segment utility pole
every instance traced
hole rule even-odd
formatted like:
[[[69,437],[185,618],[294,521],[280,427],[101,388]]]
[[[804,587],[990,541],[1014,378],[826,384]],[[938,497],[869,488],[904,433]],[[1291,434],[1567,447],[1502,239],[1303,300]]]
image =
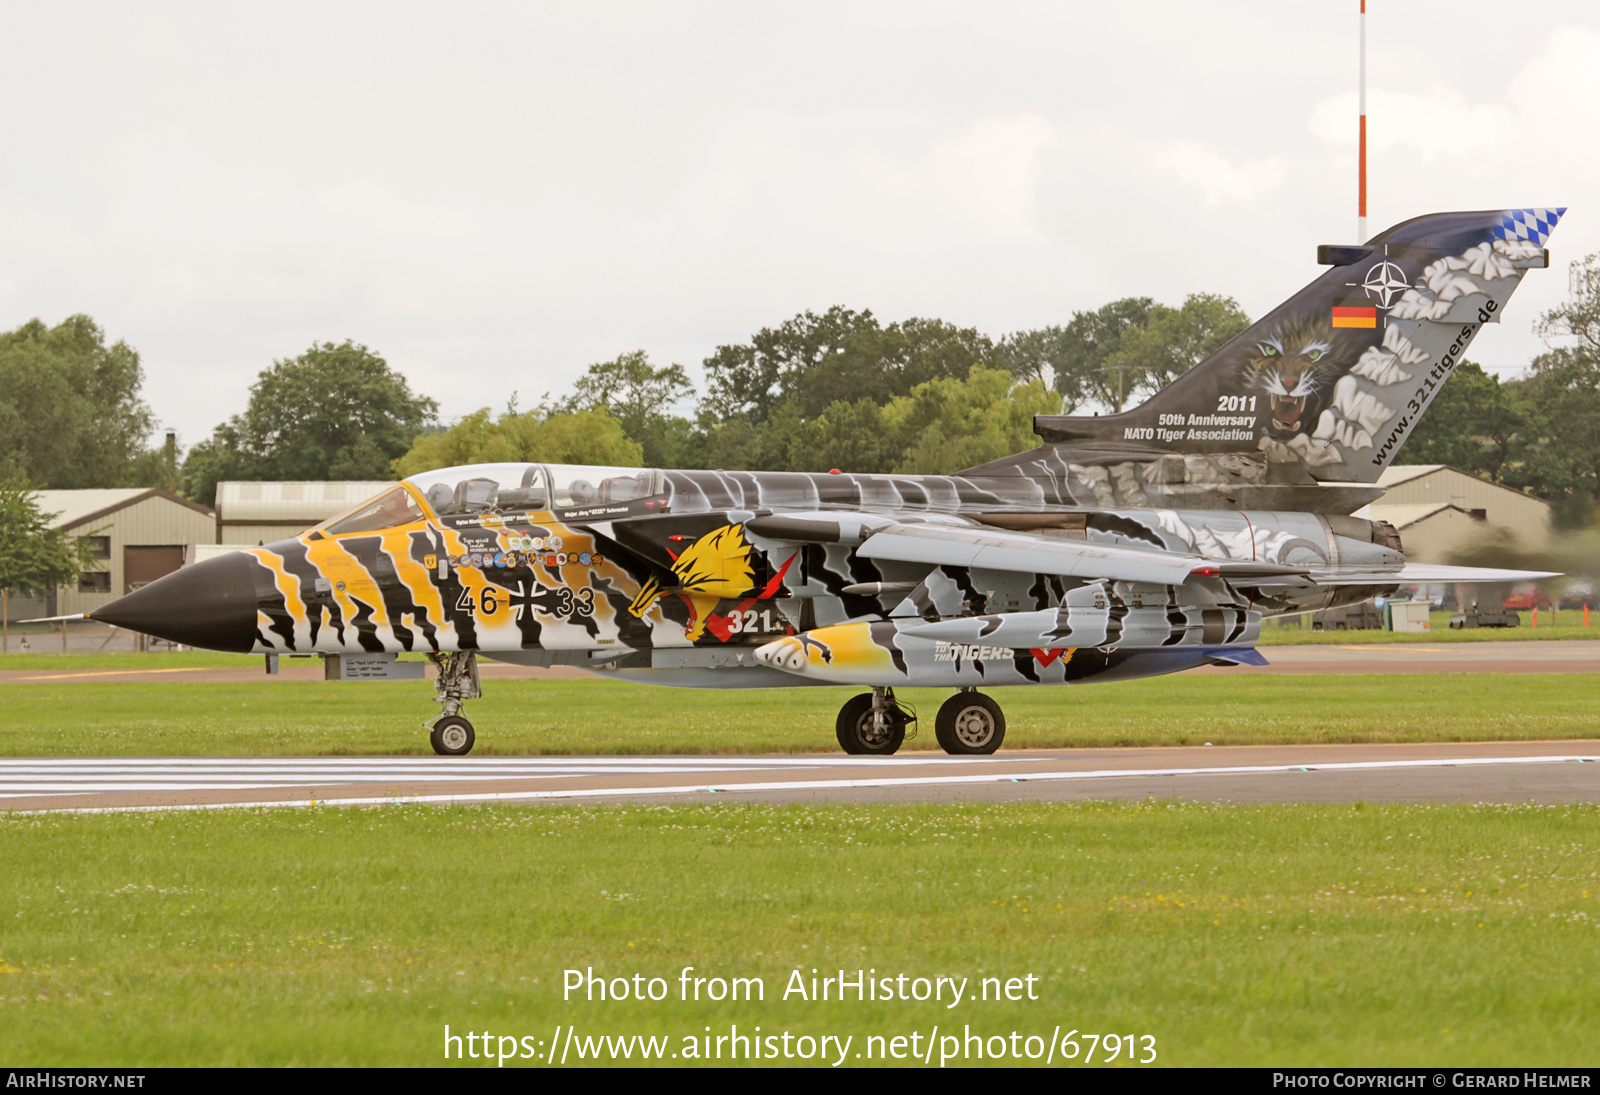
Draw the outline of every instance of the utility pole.
[[[1366,0],[1360,0],[1359,129],[1358,170],[1358,224],[1357,243],[1365,243],[1368,238],[1367,227],[1367,129],[1365,28]]]
[[[1115,373],[1117,381],[1117,401],[1113,409],[1114,413],[1119,413],[1123,410],[1124,394],[1124,380],[1126,372],[1135,367],[1127,364],[1107,364],[1102,366],[1103,371]]]
[[[173,493],[177,493],[177,459],[176,430],[168,428],[165,435],[164,458],[168,482],[167,489]]]

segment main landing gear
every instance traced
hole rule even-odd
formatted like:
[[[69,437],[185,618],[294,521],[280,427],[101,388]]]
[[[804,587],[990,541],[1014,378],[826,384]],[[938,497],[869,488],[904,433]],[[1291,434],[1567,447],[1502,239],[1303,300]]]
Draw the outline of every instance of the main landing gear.
[[[1000,707],[992,698],[970,689],[963,689],[944,703],[935,717],[935,734],[938,742],[945,752],[955,755],[983,755],[995,753],[1004,739],[1005,719]]]
[[[475,736],[472,724],[460,713],[464,700],[481,698],[481,692],[475,651],[437,653],[428,655],[439,671],[434,687],[443,715],[431,725],[430,742],[436,754],[450,756],[465,756],[473,747]]]
[[[836,722],[836,735],[840,745],[848,755],[889,755],[895,753],[904,741],[908,724],[915,723],[915,714],[909,714],[897,704],[891,688],[874,687],[872,692],[853,697],[842,706]]]
[[[874,688],[872,692],[853,697],[843,705],[837,719],[836,736],[845,753],[856,755],[888,755],[897,752],[907,735],[907,728],[915,724],[916,716],[899,706],[891,688]],[[935,717],[935,736],[945,753],[956,755],[985,755],[994,753],[1004,741],[1005,719],[998,703],[990,697],[964,688],[944,703]]]

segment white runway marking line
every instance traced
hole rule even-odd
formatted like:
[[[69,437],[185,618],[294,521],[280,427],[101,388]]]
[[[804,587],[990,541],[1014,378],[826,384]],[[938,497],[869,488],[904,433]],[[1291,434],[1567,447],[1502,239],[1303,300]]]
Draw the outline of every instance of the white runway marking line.
[[[1370,770],[1570,763],[1594,763],[1600,758],[1584,755],[1410,760],[1154,769],[1112,769],[1023,773],[997,772],[988,774],[865,779],[845,779],[641,787],[422,795],[392,795],[383,797],[291,800],[286,801],[64,808],[71,812],[92,813],[243,808],[417,804],[463,804],[593,798],[772,791],[861,789],[903,786],[951,786],[984,783],[1083,780],[1122,778]],[[15,811],[25,813],[51,811]]]
[[[676,758],[475,758],[469,761],[420,758],[247,758],[223,760],[212,758],[126,758],[0,759],[0,799],[60,794],[242,790],[324,787],[358,783],[387,783],[407,780],[435,783],[470,783],[522,778],[566,778],[620,774],[718,775],[738,772],[792,770],[830,766],[881,766],[888,758],[744,757]],[[947,763],[958,758],[928,757],[891,762],[898,765]]]
[[[155,758],[0,758],[0,774],[16,770],[58,771],[75,767],[98,771],[122,768],[129,770],[168,769],[173,770],[258,768],[296,770],[323,768],[328,770],[405,768],[432,773],[476,769],[499,771],[524,768],[535,770],[569,767],[580,767],[597,771],[636,768],[640,770],[812,767],[949,764],[971,759],[932,754],[927,756],[861,757],[804,755],[768,757],[747,756],[597,757],[568,756],[497,758],[342,758],[338,757],[220,758],[159,757]],[[996,762],[1056,759],[1048,756],[994,758]]]

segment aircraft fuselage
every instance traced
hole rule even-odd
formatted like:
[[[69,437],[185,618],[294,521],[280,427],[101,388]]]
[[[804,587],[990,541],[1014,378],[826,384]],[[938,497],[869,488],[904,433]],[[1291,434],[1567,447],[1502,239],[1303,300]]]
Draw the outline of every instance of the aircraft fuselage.
[[[1010,532],[1064,541],[1296,568],[1349,565],[1394,566],[1404,560],[1367,521],[1305,513],[1086,508],[1036,478],[699,472],[496,464],[452,469],[408,479],[386,517],[336,519],[304,534],[190,567],[179,579],[192,586],[249,584],[255,611],[225,643],[184,632],[199,615],[167,589],[160,620],[140,628],[180,640],[264,655],[475,651],[524,663],[581,665],[668,683],[792,685],[810,683],[1043,683],[1108,672],[1115,649],[1228,646],[1253,641],[1262,617],[1366,598],[1371,590],[1332,590],[1307,583],[1241,589],[1221,576],[1142,582],[863,556],[860,546],[888,525]],[[824,631],[830,654],[820,673],[789,673],[752,655],[769,641]],[[1005,635],[989,636],[958,621],[1011,614]],[[740,668],[752,674],[695,672]]]

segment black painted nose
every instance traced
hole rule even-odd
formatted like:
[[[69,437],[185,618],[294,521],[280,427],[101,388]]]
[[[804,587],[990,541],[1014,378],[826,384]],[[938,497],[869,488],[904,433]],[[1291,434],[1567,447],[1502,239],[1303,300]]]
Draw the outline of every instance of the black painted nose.
[[[261,568],[254,558],[242,552],[233,552],[182,568],[87,614],[88,618],[178,643],[226,652],[249,653],[256,639],[258,598],[254,573]]]

